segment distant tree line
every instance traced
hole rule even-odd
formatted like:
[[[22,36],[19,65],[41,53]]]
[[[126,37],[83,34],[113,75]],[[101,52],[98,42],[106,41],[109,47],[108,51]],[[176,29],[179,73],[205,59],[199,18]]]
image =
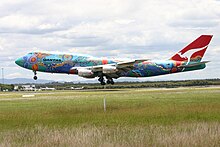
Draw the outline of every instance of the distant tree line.
[[[200,80],[192,80],[172,81],[155,81],[135,82],[116,82],[115,85],[109,85],[103,86],[98,83],[81,83],[65,82],[63,83],[55,82],[44,84],[35,84],[36,88],[45,87],[54,88],[58,90],[68,90],[80,88],[85,89],[105,89],[103,88],[110,89],[130,88],[174,88],[179,87],[198,86],[205,86],[216,85],[220,85],[220,79],[204,79]],[[6,90],[10,91],[14,90],[14,85],[2,84],[0,84],[0,91],[4,91]],[[23,84],[19,84],[21,85],[16,85],[18,86],[25,85]]]
[[[0,91],[13,91],[14,89],[14,85],[10,84],[12,85],[6,84],[0,84]]]
[[[155,81],[137,82],[116,82],[115,85],[109,85],[103,86],[98,83],[80,83],[66,82],[62,83],[56,82],[45,84],[44,85],[48,87],[55,88],[59,90],[70,90],[72,86],[74,88],[79,88],[83,87],[83,89],[105,89],[103,88],[110,89],[131,88],[174,88],[179,87],[198,86],[205,86],[216,85],[220,85],[220,79],[205,79],[203,80],[191,80],[173,81]],[[37,87],[42,85],[36,85]]]

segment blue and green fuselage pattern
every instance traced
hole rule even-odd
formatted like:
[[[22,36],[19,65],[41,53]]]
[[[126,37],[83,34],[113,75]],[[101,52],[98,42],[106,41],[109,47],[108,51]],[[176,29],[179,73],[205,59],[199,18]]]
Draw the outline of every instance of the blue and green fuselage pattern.
[[[84,55],[79,55],[59,54],[55,54],[36,52],[32,52],[20,58],[16,63],[20,66],[30,70],[37,71],[53,73],[57,73],[76,74],[73,70],[70,70],[74,67],[90,67],[99,65],[112,64],[118,64],[116,63],[120,61],[119,60],[107,59],[98,58],[90,56]],[[190,68],[189,67],[185,68],[178,68],[179,65],[184,65],[188,62],[181,62],[172,60],[160,61],[146,60],[148,61],[141,62],[137,62],[133,64],[133,68],[130,70],[123,71],[119,73],[119,77],[147,77],[167,74],[201,69],[205,68],[205,64],[204,64]]]

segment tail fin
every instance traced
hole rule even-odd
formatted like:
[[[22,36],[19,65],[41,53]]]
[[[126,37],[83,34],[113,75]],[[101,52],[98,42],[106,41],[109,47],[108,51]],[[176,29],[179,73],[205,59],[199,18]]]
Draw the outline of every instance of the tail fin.
[[[192,62],[200,62],[205,52],[208,47],[208,45],[210,42],[212,38],[212,35],[201,35],[201,36],[187,46],[170,58],[170,60],[181,61],[186,61],[187,63]]]

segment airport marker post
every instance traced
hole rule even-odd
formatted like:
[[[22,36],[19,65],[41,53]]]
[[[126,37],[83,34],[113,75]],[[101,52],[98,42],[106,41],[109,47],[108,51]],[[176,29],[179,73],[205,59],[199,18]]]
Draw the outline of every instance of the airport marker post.
[[[106,112],[106,98],[104,98],[103,101],[104,108],[104,112]]]

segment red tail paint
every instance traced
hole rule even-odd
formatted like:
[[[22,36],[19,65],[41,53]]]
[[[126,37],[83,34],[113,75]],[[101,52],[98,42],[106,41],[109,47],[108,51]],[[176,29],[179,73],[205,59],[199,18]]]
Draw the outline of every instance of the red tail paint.
[[[212,38],[212,35],[201,35],[201,36],[187,46],[177,53],[172,57],[171,56],[170,60],[181,61],[188,61],[188,62],[192,61],[196,62],[200,62],[205,52],[208,47],[208,45],[210,42]]]

